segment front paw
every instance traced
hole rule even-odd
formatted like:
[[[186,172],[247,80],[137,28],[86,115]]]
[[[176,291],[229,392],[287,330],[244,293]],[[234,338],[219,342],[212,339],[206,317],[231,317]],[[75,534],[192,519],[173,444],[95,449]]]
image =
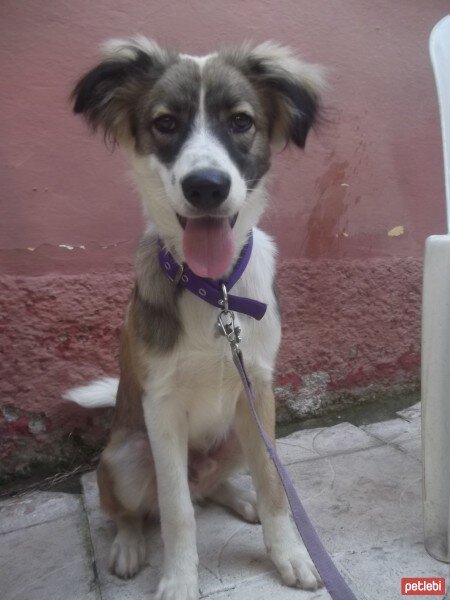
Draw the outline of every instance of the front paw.
[[[197,574],[193,574],[189,575],[181,573],[170,573],[162,577],[155,595],[155,600],[198,600],[199,596],[198,583],[198,579]]]
[[[278,570],[284,583],[290,586],[295,586],[307,590],[315,590],[323,585],[320,577],[303,544],[298,541],[292,541],[288,543],[280,543],[273,545],[269,552],[271,558]]]

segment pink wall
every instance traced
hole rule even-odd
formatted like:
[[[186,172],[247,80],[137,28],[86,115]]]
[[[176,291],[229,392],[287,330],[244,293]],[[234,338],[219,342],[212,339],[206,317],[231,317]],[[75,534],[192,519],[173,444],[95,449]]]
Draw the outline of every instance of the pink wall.
[[[4,453],[13,466],[45,453],[48,440],[75,427],[87,428],[86,414],[67,410],[58,400],[62,387],[114,368],[117,330],[129,287],[133,250],[142,228],[141,210],[119,151],[111,156],[99,138],[90,138],[83,123],[71,115],[67,99],[76,77],[95,62],[98,43],[111,36],[126,36],[139,32],[194,54],[207,52],[222,43],[275,39],[295,47],[305,59],[329,66],[330,88],[326,98],[330,123],[310,138],[305,154],[289,150],[274,159],[273,202],[263,224],[278,240],[286,333],[280,361],[279,385],[287,385],[295,398],[307,397],[311,374],[322,373],[322,388],[311,393],[317,406],[333,401],[335,389],[351,390],[415,380],[418,376],[421,258],[426,235],[444,232],[444,191],[437,105],[427,46],[430,28],[450,10],[449,0],[385,0],[277,0],[168,2],[164,0],[140,1],[24,1],[0,3],[0,54],[2,81],[0,86],[1,172],[0,266],[4,288],[0,303],[0,324],[8,347],[3,362],[0,431],[10,443]],[[115,285],[117,304],[114,309],[103,300]],[[31,425],[38,414],[44,429],[36,434]],[[98,348],[95,352],[86,359],[86,348]],[[22,443],[26,434],[34,443]]]
[[[443,179],[436,99],[427,48],[428,35],[434,23],[450,10],[450,3],[439,0],[362,1],[358,0],[282,0],[275,3],[257,0],[171,2],[160,0],[133,2],[115,1],[37,2],[26,1],[1,3],[0,38],[3,81],[0,89],[2,141],[2,214],[0,236],[2,250],[24,250],[11,257],[8,251],[0,258],[10,272],[67,271],[56,259],[59,251],[46,249],[47,259],[41,261],[25,249],[49,245],[125,244],[118,255],[131,256],[131,244],[141,232],[140,207],[125,174],[119,152],[110,157],[99,138],[89,139],[83,124],[70,114],[67,98],[76,77],[95,62],[97,45],[106,38],[141,32],[192,53],[208,52],[220,43],[273,38],[293,46],[307,59],[330,67],[330,90],[326,99],[334,125],[324,127],[320,135],[312,137],[303,157],[294,150],[276,158],[273,207],[265,224],[278,237],[283,257],[333,257],[420,256],[426,234],[443,231]],[[108,252],[86,251],[91,256],[80,258],[84,265],[108,267]],[[398,238],[388,237],[388,230],[402,224],[406,233]]]

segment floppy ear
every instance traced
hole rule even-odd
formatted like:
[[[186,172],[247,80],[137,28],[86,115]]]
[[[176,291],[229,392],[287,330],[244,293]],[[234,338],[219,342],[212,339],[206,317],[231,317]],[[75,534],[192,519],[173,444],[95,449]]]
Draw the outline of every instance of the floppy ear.
[[[306,63],[297,58],[290,49],[271,42],[265,42],[249,51],[247,62],[248,75],[260,89],[269,102],[269,118],[271,125],[271,140],[274,144],[283,146],[290,142],[295,143],[298,147],[304,148],[309,129],[318,121],[321,105],[321,94],[325,86],[324,79],[324,71],[322,67]]]
[[[110,40],[102,46],[103,61],[83,76],[77,84],[71,95],[74,113],[83,115],[94,131],[101,127],[106,137],[116,141],[128,141],[133,134],[133,115],[136,109],[140,91],[149,89],[167,66],[168,53],[160,49],[156,43],[144,37],[137,37],[129,41],[119,40]]]

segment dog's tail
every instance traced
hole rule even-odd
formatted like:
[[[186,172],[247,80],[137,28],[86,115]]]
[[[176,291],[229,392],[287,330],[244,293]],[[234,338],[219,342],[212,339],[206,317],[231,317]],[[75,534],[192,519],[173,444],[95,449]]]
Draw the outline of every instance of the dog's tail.
[[[119,379],[111,377],[107,377],[93,382],[85,386],[76,387],[69,390],[62,395],[65,399],[76,403],[86,408],[111,407],[115,405]]]

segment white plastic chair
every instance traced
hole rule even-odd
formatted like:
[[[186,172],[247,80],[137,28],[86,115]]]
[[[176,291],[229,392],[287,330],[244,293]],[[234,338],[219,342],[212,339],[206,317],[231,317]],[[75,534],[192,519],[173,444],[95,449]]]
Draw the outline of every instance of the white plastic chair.
[[[424,270],[422,326],[422,428],[423,494],[425,547],[433,557],[445,562],[450,562],[450,14],[437,23],[430,34],[430,54],[435,76],[440,111],[443,143],[446,198],[447,235],[432,235],[426,240]]]

